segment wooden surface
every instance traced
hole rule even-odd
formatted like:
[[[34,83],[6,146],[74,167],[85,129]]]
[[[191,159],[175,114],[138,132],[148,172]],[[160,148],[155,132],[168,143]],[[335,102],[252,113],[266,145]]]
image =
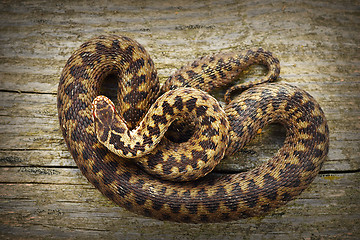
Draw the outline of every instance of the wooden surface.
[[[360,239],[359,223],[360,219],[359,195],[360,161],[360,58],[359,54],[360,6],[359,1],[223,1],[191,1],[179,0],[172,4],[167,1],[135,1],[128,3],[121,1],[28,1],[1,1],[0,6],[0,224],[0,239],[87,239],[92,238],[121,239]],[[59,129],[56,105],[56,95],[60,72],[73,50],[89,38],[102,34],[121,34],[135,39],[145,46],[157,66],[159,76],[162,82],[179,67],[201,56],[222,51],[233,51],[260,46],[275,53],[281,61],[281,80],[305,89],[319,101],[327,117],[331,134],[330,152],[321,173],[314,182],[299,198],[264,218],[256,218],[216,224],[183,224],[157,221],[133,214],[115,205],[100,194],[80,173],[68,152]],[[225,159],[217,169],[218,172],[235,172],[248,169],[266,160],[281,146],[285,133],[279,125],[267,127],[237,158]],[[253,67],[242,76],[247,82],[265,73],[264,67]]]

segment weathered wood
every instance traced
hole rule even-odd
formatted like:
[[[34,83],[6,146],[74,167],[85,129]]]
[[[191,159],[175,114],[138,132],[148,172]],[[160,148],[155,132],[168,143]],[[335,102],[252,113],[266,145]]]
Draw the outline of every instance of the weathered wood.
[[[100,0],[93,3],[81,1],[65,3],[54,1],[0,1],[0,233],[2,239],[95,238],[118,239],[303,239],[360,239],[360,232],[355,223],[360,221],[359,192],[360,164],[360,106],[359,47],[360,13],[359,2],[347,1],[302,1],[290,2],[265,0],[261,1],[194,1],[180,0],[173,3],[166,1],[145,2],[106,1]],[[145,46],[156,64],[161,82],[177,69],[198,57],[222,51],[233,51],[260,46],[273,52],[281,61],[281,81],[301,87],[315,97],[323,108],[328,120],[331,136],[330,151],[321,173],[310,187],[296,200],[266,217],[215,224],[177,224],[149,219],[129,212],[113,204],[104,197],[81,175],[67,149],[58,126],[56,103],[56,92],[61,70],[72,52],[83,42],[99,34],[122,34],[135,39]],[[269,158],[281,146],[285,133],[281,126],[273,125],[264,129],[253,142],[236,157],[225,159],[216,169],[217,173],[243,171],[253,167]],[[265,68],[258,66],[253,66],[241,76],[240,81],[250,81],[264,74]]]
[[[61,237],[91,237],[131,239],[226,239],[256,238],[298,239],[316,236],[327,236],[338,237],[342,239],[352,237],[359,233],[358,227],[354,223],[358,218],[359,206],[353,192],[358,190],[359,174],[320,175],[312,186],[302,194],[300,198],[292,202],[287,206],[276,211],[272,214],[260,219],[251,219],[227,223],[194,225],[173,223],[156,221],[138,216],[112,204],[95,189],[82,180],[79,171],[75,169],[62,169],[61,173],[56,169],[29,168],[25,170],[18,168],[7,168],[1,177],[10,182],[0,185],[2,196],[1,204],[2,208],[1,217],[3,222],[2,233],[6,236],[18,237],[23,236],[45,238],[52,236]],[[24,179],[22,183],[12,181],[17,179],[11,175],[21,175]],[[343,201],[350,203],[344,206]],[[69,176],[75,179],[69,181]]]

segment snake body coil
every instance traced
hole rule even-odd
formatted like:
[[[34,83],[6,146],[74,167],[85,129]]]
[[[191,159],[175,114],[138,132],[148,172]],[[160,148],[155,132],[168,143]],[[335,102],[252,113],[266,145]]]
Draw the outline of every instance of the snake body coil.
[[[180,69],[160,88],[153,62],[142,46],[129,38],[114,36],[101,36],[84,43],[69,59],[62,72],[58,89],[58,108],[60,124],[65,141],[80,170],[94,186],[106,196],[121,206],[138,213],[163,220],[183,222],[216,222],[263,215],[296,197],[311,183],[319,171],[328,151],[328,129],[325,117],[318,103],[307,93],[297,88],[284,84],[259,84],[275,80],[279,72],[279,62],[268,52],[261,49],[249,50],[242,53],[217,55],[203,58]],[[222,175],[210,174],[195,181],[185,182],[177,182],[162,180],[143,171],[151,168],[154,162],[144,161],[137,164],[131,159],[122,158],[109,151],[98,139],[92,113],[92,102],[100,94],[104,79],[111,74],[119,79],[118,84],[117,111],[130,130],[148,121],[145,116],[158,97],[164,93],[185,87],[197,88],[203,91],[211,91],[219,87],[226,86],[237,77],[242,70],[254,63],[260,63],[268,66],[269,74],[264,78],[252,83],[232,87],[226,94],[227,101],[232,91],[249,88],[229,103],[224,109],[230,127],[228,131],[229,140],[225,154],[230,155],[239,150],[255,136],[257,130],[272,122],[280,122],[285,126],[287,133],[284,145],[269,161],[247,172]],[[157,164],[165,166],[159,169],[166,173],[168,156],[164,154],[158,156]],[[141,133],[151,139],[156,132],[149,131],[155,127],[154,122],[150,122],[150,128]],[[157,105],[163,114],[177,105]],[[116,134],[123,131],[115,128],[111,134]],[[135,146],[128,143],[128,150]],[[201,107],[195,103],[194,107]]]

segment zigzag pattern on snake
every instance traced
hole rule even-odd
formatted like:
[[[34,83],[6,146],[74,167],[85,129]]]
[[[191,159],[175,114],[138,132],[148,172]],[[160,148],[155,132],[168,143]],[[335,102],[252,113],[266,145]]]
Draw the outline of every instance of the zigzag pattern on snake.
[[[318,103],[307,93],[295,87],[285,84],[262,83],[275,80],[279,73],[279,62],[272,54],[260,48],[237,53],[220,54],[200,59],[180,69],[160,88],[155,68],[150,56],[140,44],[126,37],[112,36],[100,36],[81,45],[68,60],[62,72],[58,89],[58,108],[60,124],[65,141],[74,159],[84,176],[107,197],[126,209],[154,218],[182,222],[218,222],[263,215],[295,198],[311,183],[319,171],[328,152],[329,134],[325,117]],[[267,162],[247,172],[232,174],[217,175],[211,173],[195,181],[177,182],[160,179],[145,172],[156,168],[167,175],[173,171],[166,163],[170,158],[169,153],[158,154],[156,160],[139,161],[120,157],[114,154],[97,139],[101,134],[96,134],[92,104],[93,100],[100,94],[103,81],[110,73],[119,79],[116,110],[131,131],[138,126],[144,124],[145,115],[161,95],[170,91],[180,93],[177,99],[183,98],[184,87],[201,89],[193,91],[211,97],[205,93],[229,84],[237,78],[242,70],[255,63],[268,65],[269,73],[264,78],[252,83],[234,86],[226,93],[226,98],[229,103],[224,109],[227,120],[230,126],[228,130],[229,141],[224,155],[230,155],[239,150],[251,140],[259,129],[272,122],[280,122],[285,126],[287,133],[283,147]],[[158,103],[159,113],[164,113],[176,107],[175,98],[169,101],[164,98],[162,104]],[[151,132],[157,125],[150,122],[150,128],[145,127],[141,137],[154,141],[153,135],[158,131]],[[229,97],[232,91],[249,88],[231,101]],[[181,119],[172,124],[181,126],[189,121]],[[115,127],[110,135],[120,133],[124,130]],[[129,151],[133,148],[137,143],[126,143]],[[107,121],[106,117],[100,115],[99,121]],[[192,108],[201,107],[195,103]],[[101,115],[101,103],[98,111]],[[154,150],[148,150],[151,156]],[[200,156],[194,156],[195,161]]]

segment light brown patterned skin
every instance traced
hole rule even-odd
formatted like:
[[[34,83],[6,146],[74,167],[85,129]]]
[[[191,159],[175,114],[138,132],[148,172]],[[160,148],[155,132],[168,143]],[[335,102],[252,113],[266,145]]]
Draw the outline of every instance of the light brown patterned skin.
[[[120,79],[118,101],[120,102],[118,111],[131,129],[138,125],[147,111],[159,95],[160,90],[153,63],[143,47],[126,37],[102,36],[85,43],[72,55],[63,69],[58,90],[58,107],[60,124],[64,138],[73,157],[81,171],[93,185],[109,198],[126,209],[154,218],[182,222],[218,222],[263,215],[295,198],[311,183],[319,171],[328,151],[328,129],[325,117],[318,103],[307,93],[297,88],[284,84],[262,84],[246,90],[227,105],[225,109],[230,126],[230,142],[226,153],[230,154],[236,152],[253,138],[258,129],[271,122],[281,122],[288,129],[284,145],[269,161],[247,172],[236,174],[209,174],[203,178],[189,182],[176,182],[161,180],[146,173],[130,160],[118,157],[100,143],[95,134],[91,111],[91,103],[100,91],[102,81],[110,71]],[[222,73],[236,75],[241,71],[248,61],[256,61],[245,54],[240,61],[246,63],[236,68],[226,69],[223,64],[218,63],[219,67],[212,68],[217,77]],[[176,84],[176,78],[167,82],[163,89],[169,86],[173,89],[199,78],[194,75],[187,80]],[[201,73],[204,84],[209,81],[225,81],[222,77],[214,79],[205,74]],[[216,58],[217,62],[227,62],[227,56],[234,59],[241,54],[231,54]],[[206,65],[213,66],[213,61],[201,60]],[[184,69],[174,75],[185,76]],[[198,69],[196,61],[193,69]]]
[[[241,91],[266,82],[272,82],[276,80],[280,73],[280,64],[277,58],[273,56],[271,52],[266,51],[261,48],[256,49],[251,49],[238,53],[222,53],[215,55],[203,57],[196,61],[183,67],[169,77],[162,87],[162,93],[178,87],[192,87],[200,89],[207,92],[226,86],[236,80],[241,72],[249,66],[255,64],[264,64],[268,69],[268,74],[262,78],[252,82],[238,84],[230,87],[226,92],[224,97],[226,102],[229,103],[230,101],[231,94],[236,91]]]
[[[105,147],[120,157],[135,158],[135,161],[145,170],[151,174],[165,179],[177,181],[187,181],[197,179],[211,172],[224,156],[226,150],[229,142],[229,125],[224,111],[220,106],[216,99],[203,91],[191,88],[180,88],[175,90],[171,90],[160,96],[148,111],[146,115],[135,129],[129,129],[124,120],[120,115],[116,113],[115,106],[110,99],[104,96],[97,96],[93,102],[93,111],[95,127],[95,131],[98,139]],[[192,135],[187,141],[180,143],[175,143],[163,137],[172,123],[182,119],[194,123],[194,130]]]

